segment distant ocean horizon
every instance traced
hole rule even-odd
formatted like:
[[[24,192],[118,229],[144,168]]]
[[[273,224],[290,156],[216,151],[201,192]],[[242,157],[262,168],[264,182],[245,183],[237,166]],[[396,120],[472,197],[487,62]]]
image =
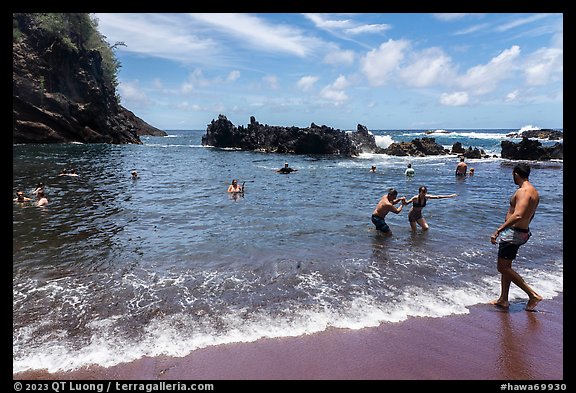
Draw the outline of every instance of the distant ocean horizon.
[[[71,144],[13,145],[13,188],[30,194],[38,182],[45,182],[49,206],[13,205],[13,372],[46,369],[51,372],[70,370],[93,364],[109,366],[147,356],[185,356],[192,350],[225,343],[254,341],[261,338],[298,336],[336,328],[357,329],[387,323],[399,323],[414,316],[441,317],[466,313],[469,307],[498,297],[501,279],[496,269],[497,248],[489,242],[490,235],[504,219],[510,197],[516,188],[510,175],[516,161],[500,158],[500,142],[521,129],[370,130],[381,147],[426,136],[449,149],[456,142],[484,150],[491,158],[465,160],[477,173],[471,177],[455,178],[456,155],[404,157],[365,153],[357,157],[279,154],[216,148],[200,144],[206,130],[166,130],[168,137],[141,136],[143,145]],[[521,247],[514,268],[547,300],[563,292],[563,160],[528,161],[532,169],[530,179],[540,192],[541,202],[531,226],[532,238]],[[370,221],[371,212],[389,187],[397,188],[400,196],[416,196],[419,185],[426,185],[430,194],[458,194],[457,198],[430,200],[423,211],[431,230],[411,233],[406,210],[386,216],[394,237],[384,238]],[[246,185],[246,194],[233,196],[225,191],[233,178]],[[525,293],[512,285],[511,302],[525,302]],[[286,162],[299,171],[285,176],[274,172]],[[65,168],[73,168],[81,175],[76,178],[57,175]],[[415,177],[403,176],[408,162],[415,168]],[[131,170],[138,170],[140,179],[130,179]],[[559,142],[543,140],[544,145]]]

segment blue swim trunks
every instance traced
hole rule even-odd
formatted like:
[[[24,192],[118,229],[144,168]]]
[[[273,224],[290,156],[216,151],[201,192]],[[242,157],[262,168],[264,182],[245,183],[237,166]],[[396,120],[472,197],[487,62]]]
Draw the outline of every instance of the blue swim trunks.
[[[385,233],[390,232],[391,232],[391,230],[383,218],[374,214],[373,214],[371,218],[372,223],[375,225],[376,229],[381,231]]]
[[[508,228],[501,232],[499,245],[498,252],[498,257],[510,260],[512,260],[516,258],[519,247],[527,242],[531,236],[531,232],[527,229],[517,228],[512,227]]]

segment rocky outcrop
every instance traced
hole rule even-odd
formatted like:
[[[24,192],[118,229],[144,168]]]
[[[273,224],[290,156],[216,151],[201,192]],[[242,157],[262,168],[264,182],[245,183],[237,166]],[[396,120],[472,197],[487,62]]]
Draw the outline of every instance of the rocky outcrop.
[[[518,138],[532,138],[552,140],[558,140],[563,139],[563,132],[561,131],[549,129],[537,129],[533,130],[527,130],[520,132],[510,133],[506,135],[507,137]]]
[[[439,144],[435,142],[435,138],[425,137],[413,139],[411,142],[392,143],[385,149],[383,153],[396,156],[414,156],[421,157],[431,155],[444,155],[449,154],[449,151]]]
[[[323,125],[319,126],[313,123],[308,128],[273,126],[259,123],[252,115],[249,123],[246,127],[242,126],[237,127],[220,113],[218,119],[214,120],[208,125],[206,133],[202,138],[202,145],[224,148],[236,148],[246,150],[255,150],[269,152],[304,154],[326,154],[348,156],[355,156],[364,151],[376,151],[381,148],[376,146],[375,139],[364,126],[358,124],[358,131],[349,133]]]
[[[462,145],[461,142],[455,142],[451,149],[451,154],[454,154],[468,158],[488,158],[491,156],[487,154],[483,149],[479,149],[476,147],[469,146],[466,150]]]
[[[376,145],[375,137],[364,125],[358,124],[356,132],[352,132],[348,133],[348,134],[356,146],[361,152],[366,153],[372,153],[381,154],[385,153],[385,149],[380,147]]]
[[[501,157],[503,158],[515,160],[540,160],[563,159],[563,143],[556,143],[550,147],[544,147],[541,142],[527,138],[523,138],[521,142],[516,143],[509,141],[501,141]]]
[[[81,31],[74,37],[62,37],[46,31],[31,14],[14,14],[13,61],[13,143],[52,143],[71,142],[94,143],[127,143],[142,144],[138,135],[168,135],[163,131],[151,126],[119,104],[116,95],[115,85],[104,75],[102,53],[97,50],[90,50],[81,44],[74,46],[71,41],[82,43]]]

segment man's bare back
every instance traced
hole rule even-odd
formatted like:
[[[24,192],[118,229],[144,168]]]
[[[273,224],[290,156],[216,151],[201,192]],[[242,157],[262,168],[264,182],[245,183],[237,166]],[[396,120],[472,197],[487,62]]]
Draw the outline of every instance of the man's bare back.
[[[539,201],[539,194],[535,187],[528,181],[524,181],[521,187],[516,190],[510,200],[510,206],[505,220],[508,220],[512,215],[516,215],[519,219],[512,225],[517,228],[528,229],[530,223],[536,211]]]
[[[388,195],[384,195],[379,202],[374,210],[373,214],[383,218],[387,215],[390,210],[394,207],[391,203],[388,198]]]

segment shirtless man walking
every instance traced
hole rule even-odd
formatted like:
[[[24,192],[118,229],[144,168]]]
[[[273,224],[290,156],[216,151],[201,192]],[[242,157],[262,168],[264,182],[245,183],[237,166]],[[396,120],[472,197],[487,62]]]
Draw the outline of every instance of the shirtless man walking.
[[[383,196],[377,205],[372,215],[371,220],[375,226],[377,230],[381,231],[387,236],[391,236],[392,232],[390,228],[385,221],[385,216],[390,212],[397,214],[401,212],[403,205],[398,208],[393,206],[402,201],[406,202],[406,197],[396,198],[398,193],[394,188],[389,188],[387,195]]]
[[[517,272],[512,269],[512,262],[516,257],[519,247],[527,242],[531,235],[529,225],[535,214],[539,201],[539,194],[537,190],[529,181],[530,168],[528,164],[520,163],[514,167],[512,172],[514,183],[519,187],[510,199],[510,205],[504,221],[492,235],[490,239],[492,244],[496,244],[498,236],[500,236],[498,251],[497,269],[501,274],[501,294],[499,298],[490,302],[490,303],[503,308],[509,308],[508,298],[510,286],[512,282],[524,291],[529,297],[525,310],[534,311],[535,307],[543,298],[530,287]]]

